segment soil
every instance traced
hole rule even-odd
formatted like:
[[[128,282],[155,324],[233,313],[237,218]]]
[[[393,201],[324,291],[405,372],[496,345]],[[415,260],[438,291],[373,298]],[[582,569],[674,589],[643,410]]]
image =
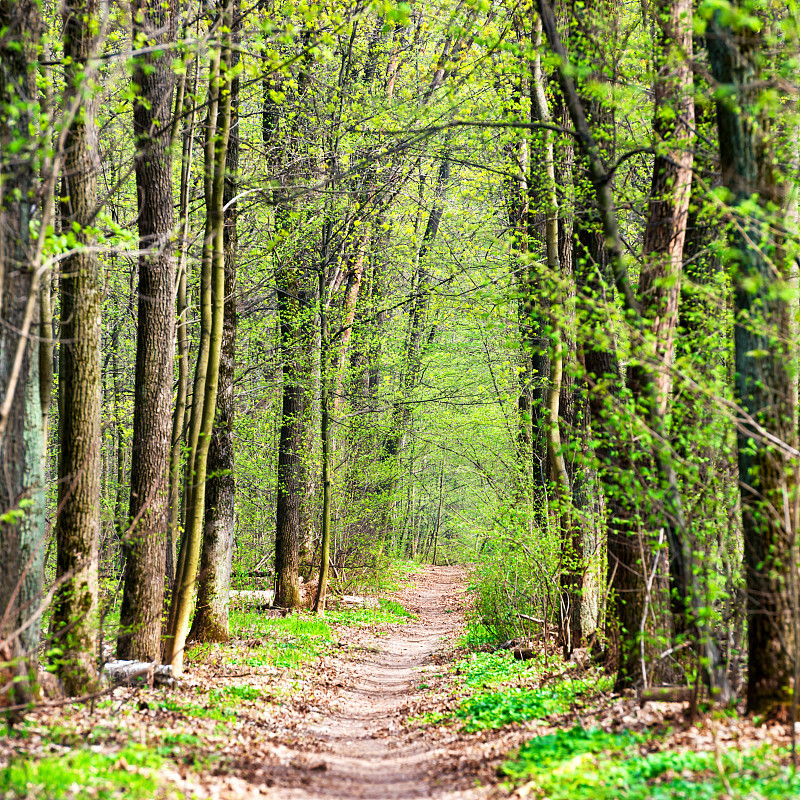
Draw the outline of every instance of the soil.
[[[408,718],[439,704],[428,700],[433,681],[444,678],[439,663],[450,660],[455,643],[464,626],[465,574],[459,567],[428,567],[415,581],[415,585],[397,595],[397,599],[418,618],[404,625],[393,625],[386,631],[360,637],[362,652],[378,651],[369,657],[336,665],[340,686],[297,739],[293,755],[285,765],[240,763],[237,771],[246,778],[262,780],[271,788],[271,797],[298,800],[309,798],[392,800],[435,797],[462,798],[486,797],[488,789],[474,786],[479,774],[487,771],[484,748],[475,749],[471,760],[462,749],[452,749],[457,739],[452,730],[427,729],[427,734],[407,724]]]
[[[510,752],[533,736],[579,725],[599,726],[608,731],[653,729],[663,731],[662,749],[716,751],[768,743],[788,747],[790,728],[778,725],[756,727],[748,718],[691,724],[680,704],[648,703],[642,708],[634,695],[599,693],[581,699],[569,712],[543,721],[511,724],[500,729],[466,733],[458,722],[436,721],[456,709],[466,693],[453,662],[471,657],[459,644],[469,602],[466,571],[457,567],[428,567],[395,597],[414,617],[410,622],[364,628],[334,625],[334,638],[321,652],[328,653],[295,669],[282,669],[253,657],[262,641],[244,638],[225,645],[202,647],[193,656],[178,688],[117,687],[91,703],[47,702],[27,713],[23,734],[0,738],[0,768],[12,760],[28,762],[86,747],[115,757],[124,746],[141,745],[167,756],[159,776],[159,799],[208,798],[215,800],[304,800],[311,797],[326,800],[401,800],[426,797],[459,800],[508,797],[497,771]],[[579,667],[565,664],[553,649],[548,675],[530,678],[545,683]],[[76,784],[65,789],[64,800],[81,800],[89,796]],[[137,772],[120,757],[116,767]],[[524,797],[524,785],[513,796]]]

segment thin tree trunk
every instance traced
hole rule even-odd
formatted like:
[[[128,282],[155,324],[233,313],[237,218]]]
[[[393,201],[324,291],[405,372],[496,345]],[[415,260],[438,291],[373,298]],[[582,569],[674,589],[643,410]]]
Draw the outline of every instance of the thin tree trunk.
[[[224,201],[226,208],[224,226],[225,268],[225,300],[223,333],[217,399],[217,411],[208,459],[208,476],[205,501],[205,522],[195,618],[189,638],[204,642],[223,642],[229,640],[229,600],[235,517],[235,491],[233,430],[235,407],[234,382],[237,318],[236,295],[238,206],[235,199],[238,192],[239,136],[239,79],[237,75],[231,83],[231,129],[228,141]],[[239,0],[233,0],[234,42],[238,42],[240,22]],[[238,61],[238,53],[234,51],[232,63],[235,68]]]
[[[207,225],[203,259],[203,312],[202,327],[206,332],[206,354],[199,353],[193,400],[190,430],[190,460],[187,469],[186,531],[183,540],[170,611],[169,637],[165,657],[172,665],[174,675],[179,676],[183,669],[184,648],[188,632],[202,539],[208,453],[213,427],[218,387],[224,322],[225,277],[223,200],[226,158],[231,116],[231,93],[229,89],[231,53],[232,0],[227,0],[222,10],[222,30],[226,32],[219,49],[214,53],[209,82],[209,113],[205,157]]]
[[[160,654],[161,628],[168,532],[169,466],[175,320],[175,269],[172,240],[174,224],[170,140],[174,77],[167,49],[175,41],[176,25],[174,2],[166,4],[158,0],[137,0],[134,12],[134,38],[138,47],[147,42],[149,53],[136,59],[133,80],[139,91],[134,107],[135,158],[140,242],[137,337],[129,527],[124,536],[125,570],[117,658],[154,662]]]
[[[324,272],[320,271],[319,284],[320,319],[320,356],[321,372],[320,376],[321,396],[321,430],[323,498],[322,517],[322,529],[319,578],[317,592],[314,604],[314,611],[322,616],[325,612],[329,576],[331,508],[330,443],[329,424],[330,426],[328,379],[329,342]]]
[[[167,577],[169,583],[173,585],[177,567],[177,547],[180,531],[181,491],[181,468],[184,430],[188,395],[189,363],[187,325],[188,305],[187,300],[189,231],[190,225],[189,202],[190,197],[196,111],[196,98],[199,84],[200,66],[198,55],[194,62],[194,77],[191,97],[184,96],[184,103],[181,110],[184,114],[190,109],[188,119],[183,130],[180,184],[180,207],[179,211],[180,231],[176,298],[177,326],[178,384],[172,423],[170,469],[168,566]]]

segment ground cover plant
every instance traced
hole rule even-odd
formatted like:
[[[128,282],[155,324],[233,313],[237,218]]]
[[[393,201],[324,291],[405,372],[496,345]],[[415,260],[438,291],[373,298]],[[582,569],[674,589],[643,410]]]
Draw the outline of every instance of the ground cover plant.
[[[502,765],[503,774],[510,777],[515,785],[525,785],[524,796],[545,797],[551,800],[611,800],[622,797],[638,800],[720,800],[726,798],[749,798],[761,800],[783,800],[800,795],[800,777],[787,763],[788,750],[762,745],[739,749],[695,751],[684,749],[658,749],[664,746],[664,736],[630,732],[608,733],[600,729],[572,728],[533,738],[523,745],[513,759]]]

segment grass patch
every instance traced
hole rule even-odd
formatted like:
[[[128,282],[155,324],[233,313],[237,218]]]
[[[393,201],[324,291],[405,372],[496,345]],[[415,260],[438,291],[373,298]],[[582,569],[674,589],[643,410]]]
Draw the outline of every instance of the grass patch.
[[[202,706],[198,704],[190,703],[182,703],[172,699],[156,701],[153,706],[159,710],[172,712],[182,716],[217,720],[221,722],[225,721],[229,721],[236,716],[236,711],[231,707],[227,705]],[[209,703],[218,702],[210,697]]]
[[[779,762],[785,751],[763,746],[745,753],[729,752],[717,756],[714,752],[670,751],[641,754],[638,748],[648,737],[628,732],[612,734],[601,731],[576,728],[532,739],[521,748],[515,758],[503,764],[502,772],[515,782],[532,781],[537,796],[555,800],[616,800],[623,797],[627,800],[721,800],[730,796],[760,800],[781,800],[800,796],[800,775],[792,775],[790,769]]]
[[[266,617],[254,610],[241,610],[231,613],[231,630],[234,636],[242,638],[250,638],[257,637],[262,639],[262,644],[245,657],[231,659],[230,663],[243,664],[251,667],[270,666],[281,668],[296,669],[328,652],[333,639],[332,631],[327,622],[314,616],[299,614],[293,614],[286,617]]]
[[[493,629],[475,621],[469,621],[467,627],[467,631],[458,639],[458,646],[469,650],[476,651],[489,646],[497,645],[498,641],[496,633]]]
[[[556,714],[566,713],[578,697],[587,693],[596,688],[602,688],[597,684],[605,682],[606,687],[610,686],[610,679],[606,677],[598,682],[594,679],[565,680],[541,689],[514,688],[491,692],[480,692],[462,702],[453,716],[464,721],[463,730],[470,732],[487,729],[496,729],[512,723],[543,719]]]
[[[474,653],[470,658],[459,661],[454,665],[453,670],[456,674],[463,675],[466,685],[477,688],[484,688],[511,682],[518,682],[541,676],[543,669],[543,654],[536,654],[533,659],[525,660],[515,660],[510,650],[501,650],[491,653],[486,652]]]
[[[37,759],[17,758],[0,771],[0,794],[4,798],[45,798],[49,800],[65,800],[73,798],[94,798],[101,800],[124,797],[128,800],[145,800],[157,796],[159,786],[155,775],[167,762],[156,752],[139,747],[129,747],[112,754],[100,753],[87,749],[75,750],[60,756],[47,756]]]
[[[260,690],[249,685],[243,685],[239,686],[229,686],[218,689],[212,689],[209,694],[209,702],[223,702],[230,699],[241,701],[252,701],[259,700],[262,695]]]
[[[380,598],[377,605],[371,607],[361,606],[353,609],[333,610],[326,612],[326,619],[335,624],[347,626],[364,627],[394,624],[404,624],[418,617],[405,609],[398,601]]]

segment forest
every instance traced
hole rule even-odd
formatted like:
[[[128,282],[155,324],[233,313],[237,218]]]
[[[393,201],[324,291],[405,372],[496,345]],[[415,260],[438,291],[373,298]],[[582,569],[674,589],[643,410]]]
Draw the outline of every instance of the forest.
[[[800,9],[793,0],[327,0],[0,0],[0,798],[294,797],[800,798],[796,745],[800,675],[799,180]]]

